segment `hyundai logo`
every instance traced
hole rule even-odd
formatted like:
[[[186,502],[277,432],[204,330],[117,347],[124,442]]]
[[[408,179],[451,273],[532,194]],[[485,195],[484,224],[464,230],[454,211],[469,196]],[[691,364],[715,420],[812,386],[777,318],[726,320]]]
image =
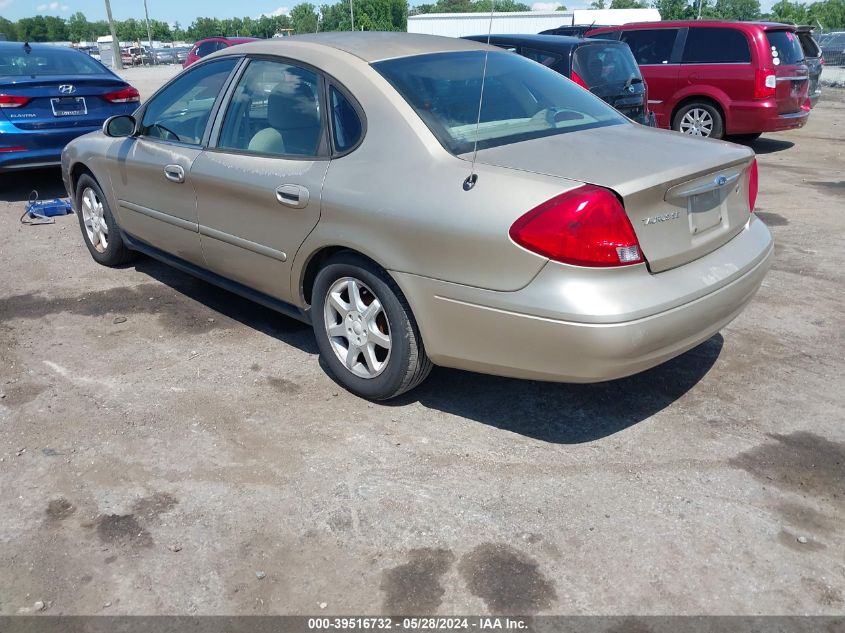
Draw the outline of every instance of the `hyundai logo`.
[[[59,92],[62,94],[73,94],[76,90],[74,85],[66,84],[64,84],[59,86]]]

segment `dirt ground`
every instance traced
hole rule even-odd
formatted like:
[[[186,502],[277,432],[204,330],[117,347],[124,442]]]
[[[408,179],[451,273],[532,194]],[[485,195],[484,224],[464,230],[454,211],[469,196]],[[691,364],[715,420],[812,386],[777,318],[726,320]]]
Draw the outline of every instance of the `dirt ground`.
[[[338,388],[322,369],[309,328],[146,258],[118,271],[96,266],[84,247],[75,215],[59,218],[54,225],[31,227],[17,222],[31,188],[46,197],[63,193],[57,170],[0,177],[0,613],[95,614],[388,614],[411,613],[700,614],[841,614],[845,608],[845,418],[843,278],[845,255],[845,91],[829,90],[803,130],[766,136],[756,143],[762,184],[757,208],[777,242],[776,261],[759,294],[746,311],[719,335],[672,362],[633,378],[592,386],[535,383],[436,369],[421,388],[387,405],[367,403]],[[147,96],[156,78],[141,68],[134,77]]]

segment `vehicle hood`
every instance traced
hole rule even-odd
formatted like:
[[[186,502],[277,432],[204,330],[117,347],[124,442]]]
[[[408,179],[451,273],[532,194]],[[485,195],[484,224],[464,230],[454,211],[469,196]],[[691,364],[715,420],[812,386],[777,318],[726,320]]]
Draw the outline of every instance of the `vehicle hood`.
[[[652,128],[635,124],[625,124],[598,128],[526,141],[477,151],[477,162],[544,174],[598,185],[612,189],[622,197],[675,180],[686,180],[726,165],[747,161],[755,154],[749,148],[728,142],[683,135],[676,132]],[[473,154],[469,153],[461,156],[471,161]]]

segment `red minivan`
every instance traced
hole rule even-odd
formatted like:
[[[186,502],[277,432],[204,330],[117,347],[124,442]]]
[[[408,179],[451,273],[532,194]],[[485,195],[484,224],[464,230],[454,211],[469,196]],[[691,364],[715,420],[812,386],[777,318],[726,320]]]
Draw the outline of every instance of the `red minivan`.
[[[622,40],[630,46],[648,86],[650,109],[655,113],[658,126],[693,135],[720,138],[727,136],[746,141],[755,140],[761,133],[801,128],[809,117],[810,105],[808,97],[809,79],[801,44],[793,26],[773,23],[714,21],[670,21],[632,24],[591,30],[587,36]]]
[[[242,37],[211,37],[196,42],[189,52],[183,64],[183,68],[186,68],[200,59],[205,56],[222,49],[239,44],[254,41],[260,38]]]

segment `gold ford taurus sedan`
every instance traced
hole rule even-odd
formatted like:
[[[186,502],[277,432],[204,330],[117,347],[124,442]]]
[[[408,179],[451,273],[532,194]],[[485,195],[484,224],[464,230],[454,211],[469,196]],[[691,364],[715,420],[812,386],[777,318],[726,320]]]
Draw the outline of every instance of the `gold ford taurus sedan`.
[[[391,398],[421,383],[434,364],[506,376],[573,382],[605,381],[643,371],[701,343],[737,316],[761,284],[773,252],[769,231],[752,212],[757,191],[756,161],[748,148],[639,126],[559,74],[521,56],[466,40],[396,33],[333,33],[243,44],[210,56],[170,81],[133,115],[109,119],[103,130],[74,140],[63,153],[63,176],[78,213],[85,242],[96,262],[116,266],[140,251],[313,325],[321,354],[336,379],[355,394],[374,399]]]

